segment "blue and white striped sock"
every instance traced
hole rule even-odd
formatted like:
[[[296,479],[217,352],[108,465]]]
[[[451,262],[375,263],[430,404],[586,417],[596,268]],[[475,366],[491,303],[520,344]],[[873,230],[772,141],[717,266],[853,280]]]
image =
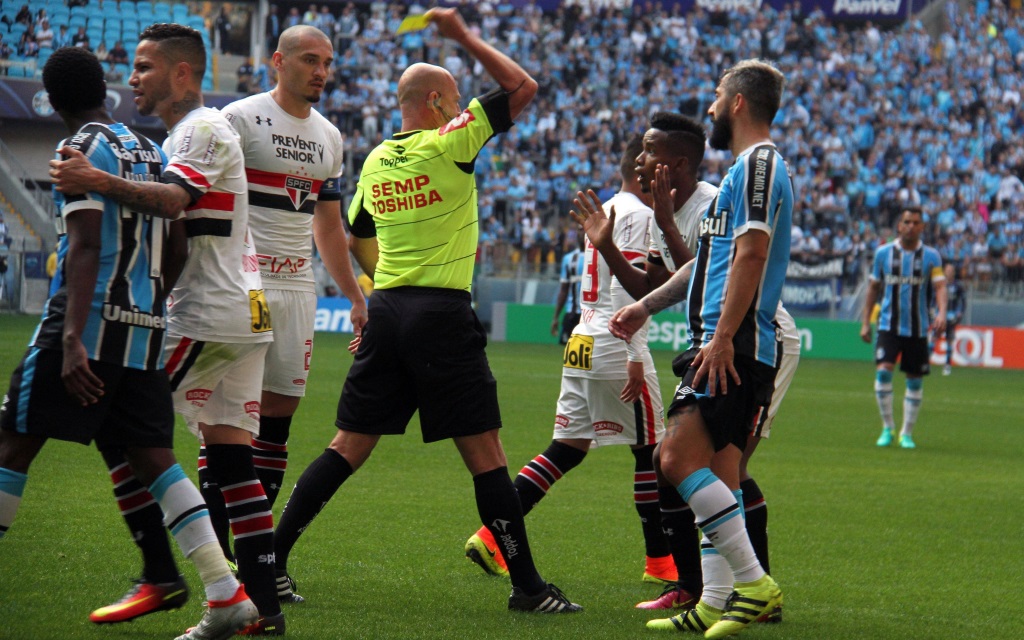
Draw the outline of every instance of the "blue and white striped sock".
[[[149,487],[150,492],[158,502],[164,514],[164,522],[174,537],[184,555],[189,558],[195,550],[207,543],[218,543],[213,531],[206,505],[196,487],[188,478],[179,464],[174,464],[161,474]]]
[[[17,512],[28,475],[0,467],[0,539],[2,539],[13,522]]]
[[[691,507],[696,517],[698,526],[717,552],[727,561],[737,582],[750,582],[758,579],[764,575],[747,535],[741,508],[732,491],[706,467],[688,476],[678,487],[681,496]]]

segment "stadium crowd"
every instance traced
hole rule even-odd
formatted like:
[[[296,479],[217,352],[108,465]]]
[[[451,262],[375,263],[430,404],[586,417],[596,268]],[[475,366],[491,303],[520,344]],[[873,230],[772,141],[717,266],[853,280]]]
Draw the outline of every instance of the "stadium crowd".
[[[1020,292],[1024,254],[1024,149],[1010,142],[1022,128],[1020,67],[1024,61],[1024,12],[983,1],[965,9],[951,1],[945,9],[945,28],[935,37],[916,21],[889,28],[829,22],[822,13],[800,14],[798,5],[778,12],[765,4],[757,13],[734,12],[726,18],[699,10],[685,15],[653,3],[631,10],[569,6],[547,14],[537,8],[467,2],[462,9],[486,38],[496,40],[542,82],[539,96],[513,129],[480,155],[481,258],[485,274],[514,265],[551,272],[563,250],[574,245],[576,232],[567,215],[571,196],[580,188],[593,186],[609,197],[615,184],[617,151],[628,134],[643,130],[650,113],[668,109],[701,116],[710,104],[718,76],[735,60],[756,55],[775,59],[789,80],[783,107],[776,119],[774,136],[791,165],[799,203],[794,218],[795,250],[805,261],[843,255],[850,284],[856,282],[876,246],[892,237],[894,214],[904,204],[920,204],[928,222],[926,242],[939,247],[944,259],[955,263],[966,280],[999,293]],[[334,16],[330,6],[289,9],[282,26],[307,21],[332,35],[337,51],[335,81],[318,108],[343,130],[355,167],[381,138],[395,131],[401,118],[393,97],[396,71],[421,58],[444,65],[461,81],[462,95],[473,95],[482,74],[458,50],[430,45],[420,32],[392,37],[407,8],[378,2],[368,5],[347,4]],[[716,184],[731,161],[727,153],[709,151],[704,164],[705,179]],[[260,68],[253,74],[252,91],[264,90],[273,80]]]
[[[798,2],[780,12],[765,4],[756,13],[737,10],[727,16],[665,9],[658,2],[620,10],[599,2],[566,3],[555,12],[488,2],[464,2],[461,10],[484,38],[496,42],[542,82],[538,97],[513,130],[481,152],[479,176],[481,225],[480,258],[484,274],[522,268],[553,274],[563,251],[574,246],[576,231],[566,212],[578,188],[594,187],[608,198],[616,182],[618,149],[630,134],[644,130],[649,114],[664,109],[704,117],[720,73],[736,60],[757,55],[775,60],[790,80],[773,134],[790,163],[799,203],[794,216],[794,251],[806,262],[842,255],[849,285],[858,282],[875,248],[893,235],[893,216],[903,204],[920,204],[928,222],[924,241],[939,248],[944,260],[956,264],[960,277],[982,291],[1020,296],[1024,284],[1024,147],[1010,143],[1024,125],[1021,111],[1024,17],[1019,5],[983,0],[966,7],[948,1],[941,30],[929,33],[918,20],[886,27],[828,21],[820,12],[801,15]],[[401,117],[394,95],[399,70],[420,59],[444,65],[460,80],[463,96],[474,95],[485,74],[455,47],[431,44],[421,31],[393,37],[402,17],[423,7],[377,2],[273,7],[265,27],[270,43],[287,26],[310,23],[326,32],[336,44],[335,76],[318,108],[344,132],[352,167],[358,167],[370,149],[400,126]],[[238,90],[252,94],[270,89],[275,81],[269,64],[241,65]],[[727,152],[708,151],[703,178],[716,184],[731,161]],[[36,37],[52,28],[25,9],[16,18],[33,23]]]

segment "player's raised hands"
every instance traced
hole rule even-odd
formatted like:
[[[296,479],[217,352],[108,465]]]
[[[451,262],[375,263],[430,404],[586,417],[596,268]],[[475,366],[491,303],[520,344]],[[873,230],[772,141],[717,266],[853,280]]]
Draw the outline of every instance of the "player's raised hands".
[[[577,197],[573,200],[575,209],[570,210],[570,215],[583,229],[591,243],[600,250],[610,247],[613,243],[613,232],[616,212],[613,205],[610,215],[606,215],[597,194],[593,190],[589,190],[585,193],[581,191],[577,192]]]
[[[675,224],[674,218],[675,210],[674,200],[676,193],[676,189],[672,188],[669,169],[667,165],[658,164],[655,169],[654,177],[651,183],[652,204],[656,220],[659,227]]]
[[[62,160],[53,159],[49,163],[49,174],[56,191],[69,195],[78,195],[88,192],[96,183],[98,174],[107,175],[94,167],[80,151],[68,146],[63,146],[58,152],[66,159]]]

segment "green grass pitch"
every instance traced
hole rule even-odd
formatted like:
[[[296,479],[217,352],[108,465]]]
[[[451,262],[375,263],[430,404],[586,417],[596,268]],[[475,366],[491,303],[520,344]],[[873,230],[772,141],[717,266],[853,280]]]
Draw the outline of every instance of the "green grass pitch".
[[[870,364],[805,360],[781,410],[773,437],[762,445],[751,466],[769,501],[773,573],[785,592],[785,623],[754,626],[744,637],[768,639],[923,639],[1024,638],[1024,560],[1022,372],[957,369],[951,377],[928,377],[914,451],[875,448],[879,427]],[[632,458],[623,447],[594,450],[583,465],[563,479],[528,518],[530,541],[541,573],[586,608],[582,614],[563,617],[508,613],[508,581],[487,577],[462,556],[464,540],[479,526],[470,479],[451,444],[422,445],[415,421],[406,437],[384,439],[370,462],[347,482],[296,546],[289,565],[308,603],[287,608],[288,636],[297,639],[614,639],[658,636],[643,627],[653,613],[633,609],[634,602],[657,595],[658,588],[641,583],[643,542],[631,496]],[[118,515],[102,461],[94,449],[52,441],[33,465],[17,520],[0,546],[0,639],[172,638],[199,619],[204,595],[189,562],[179,561],[194,593],[184,609],[105,628],[87,622],[88,611],[119,598],[138,571],[138,556]],[[488,351],[502,397],[503,438],[512,474],[549,444],[562,360],[555,346],[492,344]],[[293,426],[287,481],[290,485],[331,439],[337,395],[349,362],[344,335],[318,335],[309,390]],[[35,324],[35,318],[1,316],[0,367],[5,388]],[[195,479],[196,440],[179,424],[176,451],[187,472]],[[673,386],[668,353],[655,356],[666,396]],[[278,516],[290,489],[283,492],[274,511]],[[897,376],[897,416],[903,377]]]

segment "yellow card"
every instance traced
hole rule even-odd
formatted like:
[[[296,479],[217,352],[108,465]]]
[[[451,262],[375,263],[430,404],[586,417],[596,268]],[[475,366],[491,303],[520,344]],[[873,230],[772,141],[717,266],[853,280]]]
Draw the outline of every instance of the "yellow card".
[[[429,18],[424,14],[417,14],[413,15],[409,15],[403,19],[396,32],[396,35],[400,35],[409,32],[419,31],[425,29],[429,23]]]

